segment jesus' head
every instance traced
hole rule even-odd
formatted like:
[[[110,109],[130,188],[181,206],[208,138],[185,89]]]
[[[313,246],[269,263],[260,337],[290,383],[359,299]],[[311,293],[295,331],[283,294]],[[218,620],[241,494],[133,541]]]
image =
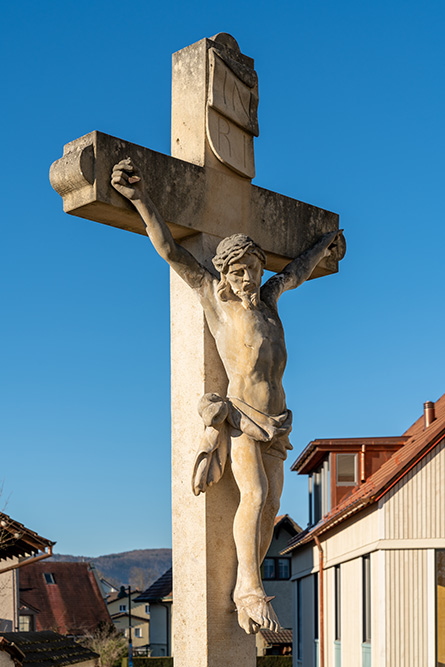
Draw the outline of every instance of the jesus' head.
[[[261,279],[266,261],[265,255],[261,248],[249,237],[243,234],[236,234],[222,240],[218,246],[213,261],[214,266],[220,273],[221,279],[218,289],[219,297],[224,301],[234,297],[240,299],[245,309],[259,307]]]

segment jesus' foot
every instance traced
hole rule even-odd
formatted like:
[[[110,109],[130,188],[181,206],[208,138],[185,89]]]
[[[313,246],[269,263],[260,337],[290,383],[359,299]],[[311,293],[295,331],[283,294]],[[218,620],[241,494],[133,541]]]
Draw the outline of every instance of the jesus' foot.
[[[274,598],[265,596],[264,592],[260,590],[246,595],[234,597],[239,625],[249,634],[253,634],[258,632],[260,628],[267,629],[277,632],[281,627],[278,619],[272,607],[271,600]]]

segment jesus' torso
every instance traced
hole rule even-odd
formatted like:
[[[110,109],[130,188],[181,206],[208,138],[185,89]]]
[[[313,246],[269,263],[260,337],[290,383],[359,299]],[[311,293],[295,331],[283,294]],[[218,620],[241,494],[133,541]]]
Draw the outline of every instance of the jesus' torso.
[[[261,300],[257,308],[246,309],[239,300],[220,301],[213,282],[212,288],[206,291],[206,295],[201,295],[201,300],[209,327],[214,339],[229,380],[227,395],[240,399],[257,410],[270,415],[282,414],[286,408],[282,379],[287,359],[283,328],[276,309],[273,305]]]

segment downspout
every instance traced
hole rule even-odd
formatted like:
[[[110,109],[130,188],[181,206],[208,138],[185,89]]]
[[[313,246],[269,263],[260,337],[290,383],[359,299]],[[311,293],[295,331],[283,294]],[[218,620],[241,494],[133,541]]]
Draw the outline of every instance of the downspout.
[[[0,574],[16,569],[23,567],[29,564],[34,563],[52,556],[52,545],[48,549],[48,553],[43,553],[38,556],[29,558],[25,560],[15,564],[9,566],[0,570]]]
[[[319,637],[320,659],[320,663],[319,667],[324,667],[325,663],[324,656],[324,556],[322,547],[319,539],[317,535],[314,535],[314,539],[319,553]]]

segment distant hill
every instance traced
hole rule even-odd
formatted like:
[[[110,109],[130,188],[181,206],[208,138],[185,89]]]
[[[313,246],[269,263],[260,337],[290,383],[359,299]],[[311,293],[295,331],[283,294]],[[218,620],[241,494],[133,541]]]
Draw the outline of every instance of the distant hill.
[[[144,590],[167,570],[171,567],[172,557],[171,549],[143,549],[95,557],[55,554],[51,559],[55,561],[88,562],[93,564],[100,575],[117,587],[124,585],[129,585],[140,590]]]

